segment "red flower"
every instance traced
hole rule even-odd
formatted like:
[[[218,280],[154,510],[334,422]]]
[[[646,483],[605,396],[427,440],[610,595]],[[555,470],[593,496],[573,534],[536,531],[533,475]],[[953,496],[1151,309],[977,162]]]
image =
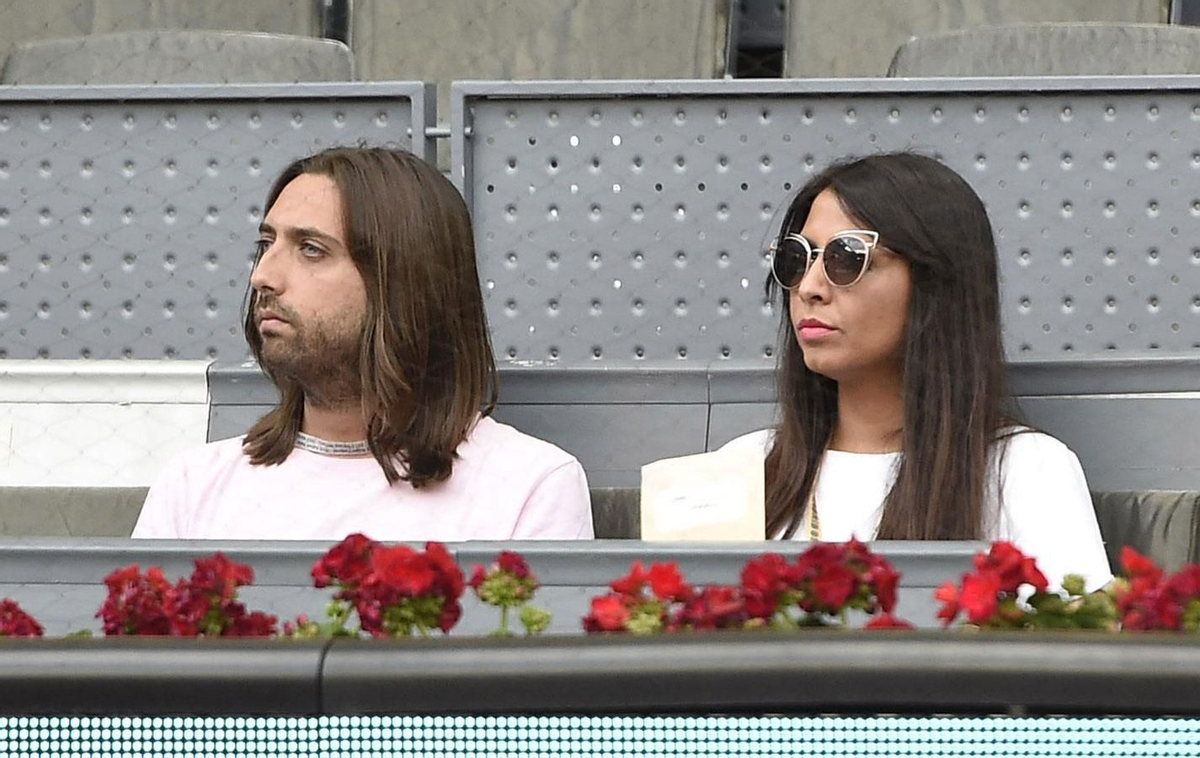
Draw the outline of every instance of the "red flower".
[[[869,630],[892,629],[912,629],[915,627],[910,622],[896,617],[890,613],[886,612],[875,616],[862,627]]]
[[[1151,559],[1139,553],[1133,548],[1127,545],[1120,550],[1119,559],[1127,578],[1146,577],[1156,582],[1163,574],[1163,570]]]
[[[855,572],[841,565],[829,565],[824,567],[812,582],[813,591],[819,603],[833,613],[837,613],[847,603],[858,587],[859,577]]]
[[[482,565],[475,565],[472,571],[472,575],[469,584],[474,590],[478,591],[487,577],[487,572]]]
[[[496,563],[499,569],[508,573],[519,579],[526,578],[531,573],[527,562],[521,554],[511,551],[503,551],[498,555]]]
[[[741,573],[741,588],[747,613],[753,618],[768,619],[774,615],[779,605],[780,596],[790,585],[792,572],[781,555],[774,553],[767,553],[748,560]]]
[[[634,561],[629,574],[610,583],[610,588],[615,592],[627,596],[640,596],[648,577],[641,561]]]
[[[44,629],[37,620],[27,613],[13,600],[6,598],[0,601],[0,637],[43,637]]]
[[[360,584],[370,569],[370,556],[377,543],[359,532],[348,536],[332,548],[315,563],[311,572],[316,587],[322,588],[335,583],[352,589]]]
[[[357,612],[362,630],[375,636],[396,636],[409,634],[415,630],[423,633],[435,629],[446,631],[453,627],[462,614],[458,603],[465,586],[462,571],[442,543],[429,542],[422,553],[403,545],[389,546],[378,545],[371,551],[369,571],[361,577],[361,584],[355,592],[340,595],[352,603]]]
[[[583,619],[584,630],[590,633],[601,632],[619,632],[625,630],[625,624],[631,615],[625,605],[626,598],[619,594],[612,593],[593,598],[591,602],[591,613]]]
[[[815,543],[799,556],[797,566],[801,577],[808,578],[817,575],[830,566],[842,564],[845,560],[847,552],[847,546],[862,545],[853,539],[846,545],[835,543]]]
[[[180,580],[167,596],[172,635],[185,636],[205,635],[212,636],[268,636],[275,633],[276,616],[258,612],[248,613],[244,605],[237,601],[237,588],[252,583],[254,575],[251,566],[233,561],[218,552],[213,557],[196,559],[191,579]]]
[[[1001,582],[998,575],[992,573],[966,574],[963,579],[960,603],[968,618],[972,623],[982,624],[989,620],[997,611],[999,602],[998,595],[1001,590]]]
[[[1115,598],[1124,629],[1139,631],[1162,630],[1180,631],[1186,629],[1194,632],[1196,621],[1184,621],[1190,605],[1200,599],[1200,565],[1189,564],[1173,575],[1165,576],[1161,568],[1151,560],[1127,547],[1121,551],[1121,561],[1129,576],[1127,582],[1116,589]]]
[[[274,635],[276,631],[276,617],[259,611],[239,615],[232,619],[232,624],[224,631],[223,636],[250,637],[261,637]]]
[[[676,563],[656,563],[652,565],[647,575],[651,590],[658,599],[664,601],[682,601],[691,595],[692,589],[685,581]]]
[[[1034,559],[1025,555],[1010,542],[998,541],[993,543],[988,553],[974,556],[974,564],[977,572],[994,574],[997,578],[1001,591],[1008,593],[1016,593],[1022,584],[1031,584],[1037,592],[1045,592],[1048,586],[1048,582],[1045,576],[1037,567]]]
[[[872,562],[868,571],[866,579],[868,583],[874,587],[875,593],[880,609],[886,614],[891,614],[897,604],[897,594],[900,575],[889,562],[881,557],[873,556]]]
[[[453,557],[441,542],[426,542],[425,549],[425,555],[436,574],[436,583],[438,594],[447,599],[457,600],[462,594],[464,590],[464,579],[463,574]]]
[[[444,633],[448,633],[457,623],[461,617],[462,613],[462,609],[460,603],[456,600],[447,599],[443,601],[443,606],[438,619],[437,627]]]
[[[232,561],[219,552],[208,558],[196,559],[190,583],[194,591],[207,593],[222,603],[230,601],[236,593],[236,587],[253,583],[254,575],[252,567]]]
[[[105,635],[168,635],[172,633],[171,609],[173,603],[172,588],[159,567],[150,567],[144,576],[135,564],[112,571],[104,580],[109,593],[95,617],[102,618],[102,629]]]
[[[671,630],[686,629],[704,630],[738,628],[743,627],[748,617],[738,587],[710,584],[692,595],[678,612],[670,626]]]
[[[936,616],[943,621],[947,627],[951,624],[961,611],[958,587],[952,581],[947,581],[938,587],[935,592],[935,599],[942,604]]]
[[[437,579],[436,569],[430,560],[405,545],[390,546],[378,546],[371,555],[371,571],[363,583],[369,587],[378,589],[381,585],[393,590],[399,597],[414,597],[427,594],[432,590]]]

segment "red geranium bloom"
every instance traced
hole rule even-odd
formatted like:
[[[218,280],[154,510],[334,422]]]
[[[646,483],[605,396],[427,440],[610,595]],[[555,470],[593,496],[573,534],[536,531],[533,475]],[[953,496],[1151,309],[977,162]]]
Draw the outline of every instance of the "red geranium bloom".
[[[473,589],[478,590],[486,579],[487,577],[487,572],[482,565],[475,565],[472,571],[472,575],[469,584]]]
[[[776,553],[767,553],[747,561],[741,573],[741,588],[746,610],[750,617],[761,619],[770,619],[778,609],[780,596],[792,582],[794,571],[787,564],[783,556]]]
[[[462,594],[464,590],[464,578],[461,570],[452,556],[442,543],[436,542],[427,542],[425,548],[425,555],[436,573],[437,577],[436,583],[440,594],[445,598],[457,600]]]
[[[998,607],[998,595],[1001,590],[1001,582],[997,575],[991,573],[967,574],[963,579],[960,603],[968,618],[972,623],[981,624],[985,622],[994,615]]]
[[[613,591],[626,596],[635,596],[640,595],[648,577],[641,561],[634,561],[629,574],[610,583],[610,587]]]
[[[527,562],[523,556],[518,553],[511,551],[502,551],[499,555],[496,562],[499,569],[509,573],[519,579],[526,578],[530,573],[530,569]]]
[[[373,588],[380,588],[380,585],[393,590],[401,597],[414,597],[424,595],[431,591],[438,577],[432,562],[425,556],[404,545],[378,546],[373,552],[371,558],[371,571],[364,583]]]
[[[738,587],[711,585],[704,587],[694,594],[679,611],[671,626],[672,630],[687,628],[702,630],[737,628],[743,627],[748,617]]]
[[[935,599],[942,604],[936,616],[947,626],[953,622],[960,612],[961,608],[957,586],[952,581],[947,581],[938,587],[935,592]]]
[[[43,637],[44,629],[37,620],[27,613],[13,600],[6,598],[0,601],[0,637]]]
[[[652,592],[660,601],[683,601],[692,593],[692,588],[685,582],[677,563],[654,563],[646,574]]]
[[[96,616],[102,620],[102,629],[105,635],[169,635],[172,631],[170,608],[173,602],[172,587],[159,567],[151,567],[143,576],[137,564],[113,570],[104,580],[109,593]]]
[[[841,609],[854,594],[858,586],[858,574],[842,565],[827,565],[813,580],[813,590],[820,604],[830,609]]]
[[[628,620],[630,615],[625,605],[625,599],[621,594],[610,593],[610,594],[593,598],[591,602],[591,613],[583,619],[584,630],[590,633],[601,632],[619,632],[625,630],[625,624]]]
[[[994,542],[988,553],[975,556],[974,563],[977,572],[993,574],[998,580],[1001,592],[1016,593],[1022,584],[1031,584],[1037,592],[1045,592],[1049,584],[1046,578],[1037,567],[1034,559],[1023,554],[1013,543],[1005,541]]]
[[[316,587],[320,588],[335,584],[352,588],[361,583],[370,569],[370,556],[377,543],[359,532],[348,536],[332,548],[320,559],[315,563],[311,572]]]
[[[897,601],[897,593],[900,575],[889,562],[879,556],[874,556],[866,577],[867,581],[873,586],[880,609],[886,614],[890,614],[895,608]]]
[[[1145,577],[1156,580],[1163,575],[1163,571],[1152,559],[1139,553],[1133,548],[1127,545],[1120,550],[1119,560],[1127,577],[1131,578],[1140,577]]]

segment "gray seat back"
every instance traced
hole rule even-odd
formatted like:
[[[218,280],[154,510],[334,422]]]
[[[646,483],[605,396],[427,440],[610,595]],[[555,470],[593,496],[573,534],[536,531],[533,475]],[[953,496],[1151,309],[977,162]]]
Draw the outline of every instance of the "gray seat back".
[[[933,77],[1123,75],[1187,74],[1200,72],[1200,28],[1152,24],[1046,23],[980,27],[915,37],[898,48],[888,71],[888,77]]]
[[[1,81],[6,84],[101,84],[284,83],[318,81],[347,81],[353,79],[353,60],[349,48],[337,41],[286,35],[241,32],[187,31],[137,31],[28,42],[19,46],[7,59]]]
[[[1120,571],[1119,554],[1123,546],[1127,545],[1152,558],[1167,570],[1176,570],[1185,563],[1200,562],[1200,491],[1160,491],[1130,492],[1093,492],[1093,501],[1109,559],[1115,573]]]

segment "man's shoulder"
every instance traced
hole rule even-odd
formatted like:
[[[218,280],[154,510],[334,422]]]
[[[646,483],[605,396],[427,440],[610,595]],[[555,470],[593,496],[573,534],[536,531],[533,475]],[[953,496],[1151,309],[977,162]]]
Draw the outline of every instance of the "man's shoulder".
[[[224,468],[241,463],[244,458],[242,446],[244,437],[236,437],[207,443],[198,447],[190,449],[180,454],[168,465],[167,470],[177,473],[184,472],[200,472]]]
[[[481,417],[467,439],[471,449],[477,450],[492,462],[518,463],[528,466],[535,463],[540,469],[551,469],[567,464],[577,462],[574,456],[552,443],[522,432],[515,428],[488,417]]]

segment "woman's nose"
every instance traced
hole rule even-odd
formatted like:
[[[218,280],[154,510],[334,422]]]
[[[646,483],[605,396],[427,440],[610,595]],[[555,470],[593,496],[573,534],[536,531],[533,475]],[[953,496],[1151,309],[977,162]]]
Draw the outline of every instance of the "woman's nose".
[[[831,286],[825,277],[821,269],[823,265],[823,253],[819,253],[809,264],[794,292],[804,302],[820,301],[828,302]]]

